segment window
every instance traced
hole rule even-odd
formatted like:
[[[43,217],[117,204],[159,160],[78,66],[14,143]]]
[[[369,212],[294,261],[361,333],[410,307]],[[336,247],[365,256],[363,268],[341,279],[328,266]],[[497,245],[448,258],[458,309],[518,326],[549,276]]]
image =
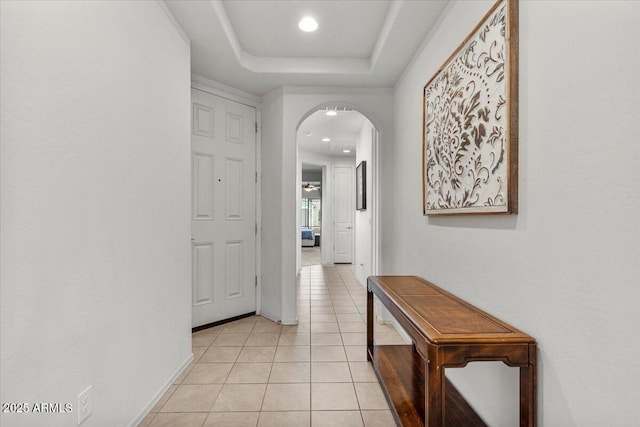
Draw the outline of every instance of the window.
[[[314,227],[319,228],[321,225],[321,199],[302,199],[301,204],[301,224],[303,227],[314,228]]]

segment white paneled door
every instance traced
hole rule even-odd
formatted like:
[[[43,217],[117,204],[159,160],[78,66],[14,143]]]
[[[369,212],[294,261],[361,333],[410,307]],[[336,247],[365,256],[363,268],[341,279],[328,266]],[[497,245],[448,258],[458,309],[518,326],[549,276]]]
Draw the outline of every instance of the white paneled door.
[[[353,168],[350,166],[335,166],[334,172],[334,263],[352,263],[353,253],[353,220],[354,198]]]
[[[255,194],[256,189],[255,134],[256,113],[254,108],[213,95],[196,89],[192,89],[192,135],[191,139],[192,169],[192,296],[193,309],[192,323],[195,327],[255,311],[256,305],[256,266],[255,241],[256,237]]]

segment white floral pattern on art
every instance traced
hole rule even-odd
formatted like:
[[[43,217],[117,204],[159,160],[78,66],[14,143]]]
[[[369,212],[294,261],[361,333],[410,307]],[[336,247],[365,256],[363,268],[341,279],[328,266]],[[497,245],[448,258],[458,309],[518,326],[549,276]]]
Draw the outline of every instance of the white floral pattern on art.
[[[460,50],[425,88],[424,169],[425,186],[424,203],[425,213],[454,209],[497,207],[496,211],[507,204],[507,122],[506,105],[507,93],[506,62],[506,4],[502,4],[486,20]]]

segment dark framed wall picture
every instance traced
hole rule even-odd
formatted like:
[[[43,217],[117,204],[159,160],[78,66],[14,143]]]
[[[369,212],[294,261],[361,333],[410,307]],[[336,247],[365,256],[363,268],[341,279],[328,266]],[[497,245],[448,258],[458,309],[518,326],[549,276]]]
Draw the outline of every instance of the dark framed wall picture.
[[[356,169],[356,209],[360,211],[362,210],[366,210],[366,161],[361,161]]]
[[[427,83],[423,92],[423,211],[424,215],[465,214],[517,213],[518,188],[518,0],[499,0],[494,5]]]

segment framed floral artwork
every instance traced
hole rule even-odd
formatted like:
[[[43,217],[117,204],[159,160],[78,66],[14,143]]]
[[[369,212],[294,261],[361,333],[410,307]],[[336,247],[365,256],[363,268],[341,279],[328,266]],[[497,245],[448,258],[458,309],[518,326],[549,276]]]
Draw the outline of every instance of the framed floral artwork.
[[[464,214],[517,213],[518,147],[518,0],[499,0],[440,68],[424,87],[423,102],[423,210],[425,215],[448,214]]]

